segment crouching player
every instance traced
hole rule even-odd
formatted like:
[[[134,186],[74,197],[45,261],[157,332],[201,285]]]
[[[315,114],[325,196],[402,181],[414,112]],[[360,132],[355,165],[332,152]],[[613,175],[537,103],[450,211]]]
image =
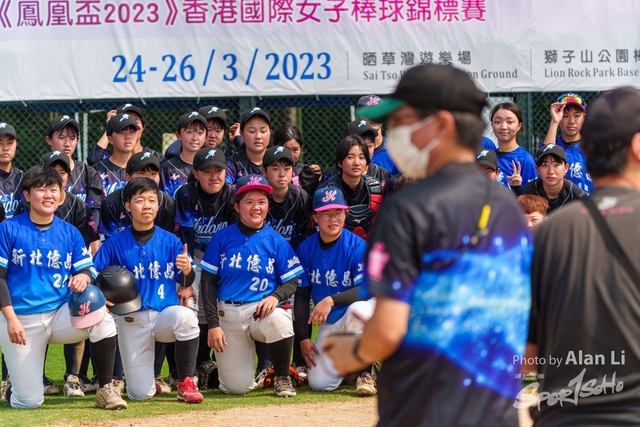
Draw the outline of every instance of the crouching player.
[[[142,304],[141,310],[117,317],[119,347],[127,380],[127,393],[131,400],[145,400],[153,397],[158,391],[154,377],[155,342],[176,342],[175,351],[179,381],[177,399],[189,403],[200,403],[203,399],[191,377],[195,369],[199,332],[197,316],[187,306],[189,297],[197,298],[191,286],[195,277],[195,268],[187,252],[187,246],[181,244],[176,236],[153,224],[158,211],[159,190],[157,184],[149,178],[132,178],[124,188],[125,207],[131,215],[132,225],[106,241],[97,254],[94,261],[98,271],[110,265],[123,265],[135,275]]]
[[[116,329],[112,316],[105,316],[100,323],[85,329],[76,329],[72,326],[67,303],[72,292],[82,292],[91,280],[92,259],[83,239],[76,227],[55,216],[55,212],[59,205],[62,188],[62,180],[58,172],[50,166],[36,166],[26,171],[22,184],[25,198],[30,204],[30,211],[3,222],[0,226],[0,311],[0,341],[13,385],[7,389],[6,398],[13,408],[36,408],[43,404],[42,375],[47,344],[52,343],[72,344],[89,338],[100,388],[97,392],[95,406],[106,409],[125,409],[128,405],[121,398],[112,382],[112,375],[116,346]]]
[[[294,326],[296,335],[300,337],[301,350],[308,367],[308,382],[313,391],[333,391],[341,384],[343,379],[333,367],[333,362],[321,353],[322,343],[327,334],[361,334],[365,320],[369,319],[373,313],[375,305],[373,300],[361,301],[358,286],[363,278],[363,267],[366,244],[364,240],[348,230],[344,229],[346,214],[348,208],[342,191],[334,187],[326,187],[316,191],[313,200],[314,220],[318,225],[319,231],[302,242],[296,251],[305,272],[301,277],[295,296],[294,310],[295,318]],[[364,372],[358,377],[356,390],[359,395],[376,395],[375,381],[368,372]],[[307,322],[320,327],[315,344],[309,337]],[[310,316],[310,298],[313,300],[315,307]]]

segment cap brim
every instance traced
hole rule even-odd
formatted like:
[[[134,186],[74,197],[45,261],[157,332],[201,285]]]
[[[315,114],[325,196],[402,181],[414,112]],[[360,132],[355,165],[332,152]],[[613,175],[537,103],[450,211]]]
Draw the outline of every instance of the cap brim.
[[[567,102],[566,105],[575,105],[579,107],[582,111],[586,111],[586,107],[579,103],[575,102]]]
[[[130,174],[134,172],[137,172],[151,165],[153,166],[159,171],[160,169],[158,164],[151,160],[148,160],[144,159],[146,160],[136,164],[136,165],[131,167],[131,169],[127,169],[125,173]]]
[[[16,135],[12,132],[11,131],[2,129],[1,131],[0,129],[0,138],[1,138],[6,135],[9,135],[13,137],[14,138],[16,138]]]
[[[487,166],[491,168],[493,169],[491,170],[495,170],[498,168],[497,164],[494,163],[486,160],[481,160],[476,162],[476,164],[479,166]]]
[[[118,303],[111,307],[109,307],[109,311],[114,314],[119,315],[123,315],[135,312],[139,310],[142,306],[141,297],[138,295],[134,300],[124,303]]]
[[[216,160],[209,160],[204,162],[196,168],[197,170],[202,171],[206,170],[207,169],[212,166],[217,166],[226,170],[227,166],[226,163]]]
[[[268,165],[266,162],[262,164],[265,168],[270,166],[281,160],[285,160],[291,164],[292,165],[294,164],[293,160],[285,155],[283,155],[278,157],[277,157],[271,161]]]
[[[70,316],[72,326],[76,329],[85,329],[93,326],[101,322],[104,318],[107,312],[106,305],[97,310],[86,315],[80,316]]]
[[[400,108],[407,103],[404,101],[392,98],[385,98],[384,100],[376,105],[358,108],[355,115],[378,123],[386,122],[389,114]]]
[[[324,205],[313,210],[316,212],[320,212],[332,209],[340,209],[344,210],[348,209],[348,206],[339,204],[331,204],[329,205]]]
[[[268,193],[270,196],[272,193],[272,187],[268,185],[260,184],[256,184],[252,185],[246,185],[236,190],[236,195],[238,195],[248,191],[255,190],[264,191]]]

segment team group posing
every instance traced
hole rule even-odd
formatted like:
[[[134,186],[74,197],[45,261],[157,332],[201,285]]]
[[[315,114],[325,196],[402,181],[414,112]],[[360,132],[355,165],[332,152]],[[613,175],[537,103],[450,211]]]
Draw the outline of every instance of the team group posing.
[[[44,394],[58,392],[43,372],[48,343],[63,343],[66,365],[64,395],[72,397],[96,390],[96,407],[121,410],[128,406],[121,396],[126,375],[126,391],[130,400],[144,400],[172,390],[159,373],[166,357],[179,400],[189,403],[203,402],[199,389],[216,386],[226,393],[243,394],[258,386],[273,386],[277,396],[296,396],[296,378],[306,379],[313,390],[334,391],[344,380],[324,353],[322,343],[330,334],[359,334],[375,307],[375,300],[359,285],[364,284],[366,240],[374,228],[377,212],[386,195],[412,182],[400,173],[389,156],[381,124],[360,119],[346,125],[336,149],[335,165],[323,172],[317,165],[299,163],[304,144],[299,130],[290,124],[277,128],[270,149],[272,122],[266,111],[256,108],[242,113],[240,123],[228,127],[224,111],[212,105],[180,116],[175,141],[163,155],[140,145],[145,125],[142,109],[128,103],[107,114],[106,132],[90,153],[87,164],[73,159],[80,127],[69,115],[53,118],[44,137],[53,150],[25,173],[11,165],[17,148],[16,130],[8,123],[0,123],[0,195],[6,219],[0,226],[0,341],[3,353],[3,399],[15,408],[40,407]],[[527,217],[527,206],[541,206],[538,218],[591,190],[578,142],[586,104],[579,95],[567,94],[552,105],[550,132],[534,158],[515,142],[523,123],[521,111],[515,103],[498,104],[491,113],[491,123],[499,145],[485,141],[477,165],[519,195]],[[104,303],[112,314],[86,304],[67,304],[71,295],[93,292],[92,281],[111,272],[110,266],[122,266],[134,277],[138,293],[134,304]],[[370,366],[358,374],[355,387],[360,395],[376,395],[375,370]],[[382,101],[373,95],[360,98],[358,107],[372,106]],[[219,148],[227,130],[235,152]],[[93,382],[86,376],[90,358],[96,378]],[[315,343],[311,338],[311,326],[320,326]],[[253,370],[257,353],[259,375]],[[295,369],[290,368],[292,350]]]

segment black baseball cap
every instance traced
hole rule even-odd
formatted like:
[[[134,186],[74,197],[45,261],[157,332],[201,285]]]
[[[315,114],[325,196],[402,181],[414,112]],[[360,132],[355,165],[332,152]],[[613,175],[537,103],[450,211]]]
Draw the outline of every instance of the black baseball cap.
[[[143,114],[141,109],[138,107],[129,103],[128,103],[121,106],[116,109],[117,113],[120,114],[128,112],[132,112],[137,114],[140,118],[143,118]]]
[[[46,130],[46,134],[47,136],[51,135],[55,132],[62,129],[67,126],[71,126],[75,128],[76,133],[80,134],[80,128],[79,123],[68,115],[63,115],[53,118],[55,119],[51,120]]]
[[[293,165],[294,164],[291,151],[287,148],[283,146],[275,146],[266,150],[263,159],[263,167],[267,167],[274,164],[279,160],[285,160],[289,162]]]
[[[222,121],[225,128],[227,126],[227,122],[226,115],[225,111],[221,108],[211,105],[208,106],[205,106],[198,109],[198,113],[204,117],[207,121],[213,119],[217,119]]]
[[[112,117],[107,124],[106,129],[107,135],[111,135],[114,132],[119,132],[127,127],[132,126],[137,130],[141,129],[140,128],[135,118],[126,113],[120,113]]]
[[[140,151],[140,152],[133,154],[129,159],[127,163],[125,172],[129,175],[142,170],[148,166],[154,166],[159,172],[160,166],[158,157],[150,152],[146,151]]]
[[[342,135],[343,138],[349,135],[353,135],[354,134],[362,137],[363,136],[368,133],[370,134],[372,138],[376,138],[378,136],[378,132],[374,129],[364,120],[357,120],[351,122],[347,124],[343,130]]]
[[[566,163],[567,159],[566,158],[566,154],[564,148],[558,145],[554,144],[549,144],[543,146],[536,151],[535,157],[536,165],[539,165],[544,157],[550,154],[558,158]]]
[[[480,115],[483,109],[487,104],[486,94],[476,87],[475,83],[467,73],[453,66],[434,64],[424,64],[409,69],[401,78],[393,94],[374,105],[358,109],[356,115],[377,122],[384,122],[390,113],[405,105],[429,112],[443,110],[454,112],[466,112]]]
[[[217,166],[226,169],[226,157],[223,150],[216,148],[205,147],[199,150],[196,154],[193,161],[193,166],[195,170],[203,171],[207,169],[211,166]]]
[[[13,138],[17,138],[15,128],[11,125],[5,122],[0,122],[0,138],[1,138],[5,135],[9,135],[13,137]]]
[[[623,86],[603,93],[590,103],[589,112],[585,117],[584,123],[580,132],[583,140],[589,141],[599,146],[599,151],[609,152],[617,149],[621,146],[615,141],[629,142],[631,137],[640,131],[640,90],[630,86]]]
[[[69,173],[71,172],[69,157],[65,154],[59,151],[54,151],[44,155],[41,159],[41,163],[45,166],[50,166],[52,167],[55,162],[61,162],[66,172]]]
[[[203,125],[206,130],[208,127],[207,121],[201,114],[196,111],[192,111],[192,112],[181,115],[179,119],[178,125],[177,132],[188,127],[192,122],[197,121]]]
[[[244,128],[245,124],[252,118],[256,116],[259,116],[266,120],[270,127],[271,123],[270,117],[267,112],[263,110],[258,107],[254,107],[253,109],[243,112],[241,116],[240,127]]]
[[[483,149],[478,155],[476,159],[476,163],[480,166],[484,165],[489,167],[494,171],[498,169],[498,164],[497,155],[495,151],[488,149]]]

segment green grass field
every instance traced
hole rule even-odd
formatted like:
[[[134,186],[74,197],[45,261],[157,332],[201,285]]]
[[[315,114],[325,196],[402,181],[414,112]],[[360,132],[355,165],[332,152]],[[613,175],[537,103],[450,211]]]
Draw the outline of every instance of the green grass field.
[[[281,405],[292,405],[306,403],[315,403],[361,399],[355,392],[355,386],[344,386],[333,392],[327,393],[312,392],[308,386],[301,386],[296,397],[287,399],[275,397],[273,390],[263,389],[253,391],[243,396],[227,396],[219,390],[208,390],[203,392],[204,402],[198,405],[188,405],[177,402],[175,389],[171,394],[158,396],[147,402],[128,402],[129,406],[126,411],[107,411],[94,408],[95,394],[88,394],[82,398],[67,398],[62,396],[63,378],[65,368],[62,345],[51,344],[49,348],[46,364],[46,373],[62,391],[59,396],[45,396],[44,404],[40,408],[32,410],[17,410],[10,408],[7,403],[0,403],[0,419],[3,427],[22,426],[39,426],[57,424],[85,424],[90,421],[95,422],[110,420],[175,414],[191,411],[217,411],[237,407],[263,406],[276,404]],[[162,372],[166,380],[168,376],[166,361]]]

